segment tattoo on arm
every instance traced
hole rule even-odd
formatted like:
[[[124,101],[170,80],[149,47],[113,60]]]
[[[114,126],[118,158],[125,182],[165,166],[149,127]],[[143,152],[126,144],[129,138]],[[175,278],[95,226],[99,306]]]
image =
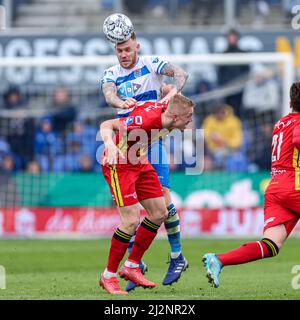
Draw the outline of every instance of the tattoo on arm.
[[[185,84],[187,80],[188,76],[187,72],[182,69],[181,67],[168,63],[163,67],[162,74],[166,76],[173,77],[174,79],[174,84],[178,91],[178,92],[181,91]]]
[[[120,106],[123,102],[117,95],[117,89],[114,83],[104,83],[102,86],[102,88],[103,94],[107,103],[113,107],[117,108],[121,107]]]

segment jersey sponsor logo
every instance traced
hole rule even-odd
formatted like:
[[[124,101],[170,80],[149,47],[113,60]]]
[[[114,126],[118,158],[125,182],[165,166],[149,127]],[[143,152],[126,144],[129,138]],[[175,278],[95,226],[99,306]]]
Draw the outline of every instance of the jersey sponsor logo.
[[[132,86],[134,94],[136,94],[141,87],[141,84],[136,83],[132,83]]]
[[[275,124],[275,127],[280,130],[282,127],[282,129],[289,126],[290,125],[296,121],[297,120],[290,120],[286,122],[284,122],[280,120]]]
[[[125,119],[124,120],[124,124],[128,126],[129,125],[133,123],[133,118],[135,117],[132,116],[130,116]]]
[[[132,84],[130,82],[126,82],[121,85],[117,91],[118,95],[120,95],[122,97],[128,98],[133,97],[134,94]]]
[[[271,217],[267,219],[264,224],[264,227],[268,226],[266,225],[274,221],[276,217]]]
[[[137,199],[137,195],[135,191],[134,193],[130,194],[127,194],[123,197],[125,198],[129,198],[134,197],[132,198]]]

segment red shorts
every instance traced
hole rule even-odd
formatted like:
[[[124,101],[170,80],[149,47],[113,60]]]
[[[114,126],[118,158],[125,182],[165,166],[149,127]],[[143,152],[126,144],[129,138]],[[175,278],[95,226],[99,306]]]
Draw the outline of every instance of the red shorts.
[[[103,174],[110,188],[113,199],[118,207],[129,206],[137,203],[142,200],[153,198],[162,197],[163,195],[163,190],[158,178],[157,174],[150,163],[146,164],[140,164],[134,165],[122,164],[111,166],[102,166]]]
[[[269,193],[265,193],[264,200],[264,231],[269,228],[284,223],[288,236],[297,223],[300,218],[300,193],[298,190],[293,192]]]

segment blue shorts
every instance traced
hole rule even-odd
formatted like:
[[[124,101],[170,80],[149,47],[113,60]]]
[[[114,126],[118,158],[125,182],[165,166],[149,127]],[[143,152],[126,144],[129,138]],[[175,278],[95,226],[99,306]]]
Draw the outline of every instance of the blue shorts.
[[[165,145],[163,140],[159,138],[159,140],[151,144],[148,149],[148,158],[156,172],[158,176],[160,182],[162,186],[170,189],[169,168],[167,153]],[[131,113],[127,113],[127,114],[118,115],[119,118],[128,116]]]
[[[148,149],[148,158],[156,172],[158,176],[160,182],[163,187],[171,188],[170,187],[169,173],[169,169],[168,158],[166,148],[163,140],[161,139],[151,144]]]

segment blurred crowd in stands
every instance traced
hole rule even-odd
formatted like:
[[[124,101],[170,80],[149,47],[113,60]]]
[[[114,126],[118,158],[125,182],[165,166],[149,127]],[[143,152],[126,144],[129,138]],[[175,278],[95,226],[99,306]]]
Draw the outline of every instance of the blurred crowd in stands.
[[[177,0],[176,2],[177,10],[173,9],[175,5],[173,0],[124,0],[125,9],[131,14],[140,15],[144,14],[145,12],[152,13],[153,16],[166,17],[171,15],[171,18],[175,18],[179,16],[179,12],[186,11],[190,18],[193,24],[203,24],[205,25],[214,24],[215,20],[211,14],[225,13],[225,2],[218,0]],[[273,24],[289,24],[293,16],[292,9],[295,6],[300,4],[300,0],[235,0],[234,5],[234,15],[238,23],[242,23],[242,18],[249,16],[253,18],[252,23],[257,27],[264,25],[274,14],[274,9],[283,18]],[[105,0],[104,4],[109,5],[113,5],[113,0]]]
[[[237,0],[230,2],[223,0],[124,0],[94,0],[90,0],[92,11],[98,3],[99,14],[114,11],[122,7],[124,12],[133,17],[138,24],[149,23],[148,17],[154,19],[158,18],[174,25],[222,25],[230,23],[226,19],[227,6],[233,3],[233,7],[230,5],[236,24],[251,26],[254,28],[262,28],[265,24],[276,25],[289,25],[293,16],[292,9],[295,6],[300,4],[300,0]],[[20,8],[24,5],[30,5],[39,4],[39,1],[23,0],[12,0],[12,16],[14,20],[24,13]],[[61,5],[64,13],[67,7],[76,6],[76,3],[72,4],[66,0],[61,0],[55,5]],[[50,0],[44,0],[43,4],[52,3]],[[89,5],[87,2],[86,7],[86,12],[89,13]],[[82,10],[78,9],[79,14],[84,14]],[[5,2],[0,0],[0,4]],[[12,26],[15,25],[13,20]],[[76,9],[72,10],[76,13]]]

